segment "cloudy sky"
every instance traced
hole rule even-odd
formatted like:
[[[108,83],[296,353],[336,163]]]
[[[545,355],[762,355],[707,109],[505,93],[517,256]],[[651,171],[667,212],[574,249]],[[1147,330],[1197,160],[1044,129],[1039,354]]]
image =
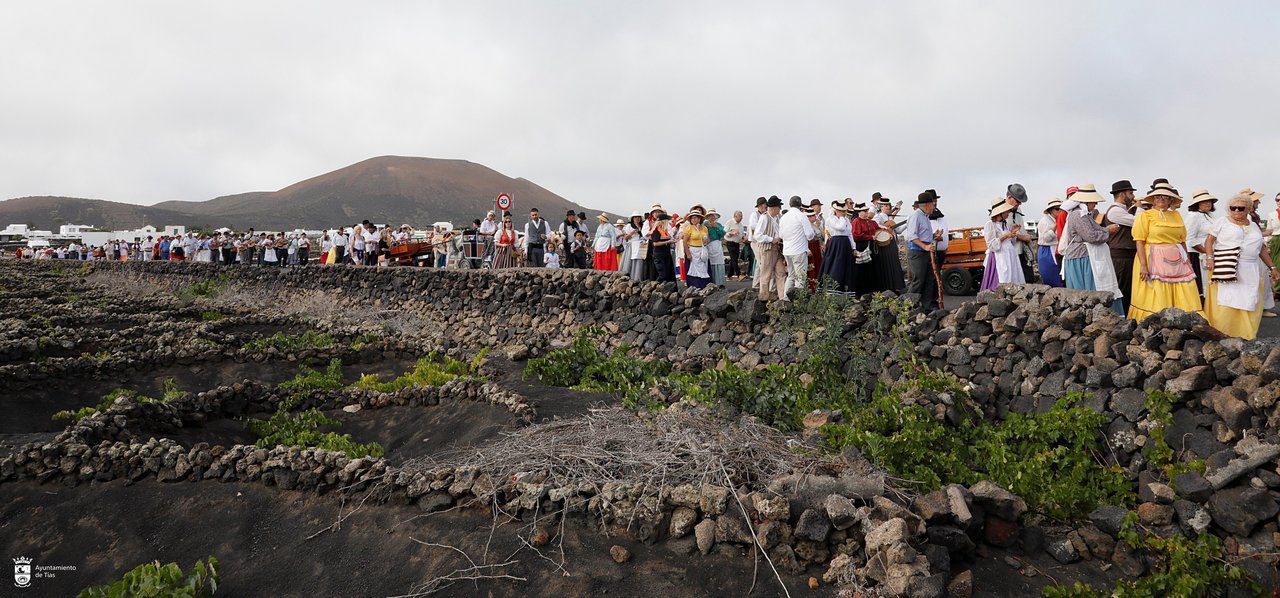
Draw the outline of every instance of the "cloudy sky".
[[[758,195],[867,199],[875,190],[908,203],[923,187],[937,188],[950,215],[977,224],[989,201],[1015,180],[1026,185],[1036,206],[1075,183],[1133,179],[1140,187],[1163,175],[1185,192],[1204,187],[1223,197],[1246,185],[1274,195],[1280,186],[1280,2],[1119,1],[661,2],[318,1],[42,1],[10,3],[0,13],[0,197],[67,195],[148,204],[171,199],[198,200],[252,190],[272,190],[370,157],[387,154],[467,159],[530,180],[581,204],[620,213],[659,202],[679,209],[697,201],[724,210],[747,205]]]

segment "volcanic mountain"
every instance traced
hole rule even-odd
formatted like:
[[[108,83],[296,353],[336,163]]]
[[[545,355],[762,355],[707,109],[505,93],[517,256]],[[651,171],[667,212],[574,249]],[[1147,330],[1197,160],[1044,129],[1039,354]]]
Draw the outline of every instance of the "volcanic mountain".
[[[411,157],[380,156],[294,184],[274,192],[254,192],[225,196],[202,202],[166,201],[149,207],[101,200],[52,197],[24,197],[0,202],[0,223],[30,223],[41,229],[56,229],[63,223],[88,224],[111,230],[132,228],[145,224],[160,226],[171,224],[226,226],[264,230],[315,229],[351,224],[365,220],[387,224],[409,223],[419,227],[438,221],[449,221],[460,227],[493,208],[495,196],[504,192],[514,196],[518,223],[529,208],[539,207],[547,218],[556,220],[568,209],[587,210],[525,179],[511,178],[485,166],[466,161]]]

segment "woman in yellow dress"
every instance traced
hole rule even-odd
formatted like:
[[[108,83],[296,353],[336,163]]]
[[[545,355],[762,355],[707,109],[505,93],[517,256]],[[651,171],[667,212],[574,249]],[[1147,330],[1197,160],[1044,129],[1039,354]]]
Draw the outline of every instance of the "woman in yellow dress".
[[[1142,212],[1135,220],[1132,232],[1137,248],[1137,257],[1135,261],[1131,304],[1128,317],[1139,321],[1166,308],[1175,307],[1188,312],[1203,313],[1195,275],[1190,264],[1185,246],[1187,231],[1180,214],[1172,206],[1181,200],[1174,188],[1163,184],[1153,189],[1146,197],[1152,201],[1153,207]]]
[[[1262,230],[1250,218],[1254,203],[1250,196],[1238,195],[1230,200],[1227,217],[1216,221],[1210,229],[1204,243],[1207,259],[1205,311],[1211,325],[1225,334],[1251,340],[1256,337],[1262,317],[1265,293],[1270,292],[1270,282],[1280,279],[1280,274],[1263,242]]]

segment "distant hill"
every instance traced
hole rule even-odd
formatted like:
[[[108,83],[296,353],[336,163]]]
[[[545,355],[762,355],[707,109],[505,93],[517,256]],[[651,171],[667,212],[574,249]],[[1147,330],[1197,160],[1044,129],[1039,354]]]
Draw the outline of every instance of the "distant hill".
[[[264,230],[325,227],[352,224],[365,219],[395,225],[406,223],[421,226],[444,220],[460,226],[492,209],[497,193],[506,192],[514,195],[517,223],[525,219],[529,208],[538,206],[549,220],[558,221],[567,209],[589,211],[523,178],[511,178],[485,166],[462,160],[385,156],[368,160],[288,186],[276,192],[254,192],[225,196],[202,202],[166,201],[149,207],[101,200],[53,197],[30,197],[0,201],[0,227],[9,223],[33,223],[38,228],[56,230],[61,223],[89,224],[113,230],[132,228],[146,224],[161,226],[168,224],[226,226]]]

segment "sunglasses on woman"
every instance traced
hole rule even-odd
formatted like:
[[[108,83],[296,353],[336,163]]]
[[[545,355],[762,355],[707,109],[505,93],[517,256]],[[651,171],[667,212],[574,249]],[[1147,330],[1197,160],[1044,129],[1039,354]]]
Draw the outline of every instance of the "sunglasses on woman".
[[[1249,208],[1245,206],[1230,206],[1230,210],[1232,211],[1236,211],[1241,212],[1248,211]]]

